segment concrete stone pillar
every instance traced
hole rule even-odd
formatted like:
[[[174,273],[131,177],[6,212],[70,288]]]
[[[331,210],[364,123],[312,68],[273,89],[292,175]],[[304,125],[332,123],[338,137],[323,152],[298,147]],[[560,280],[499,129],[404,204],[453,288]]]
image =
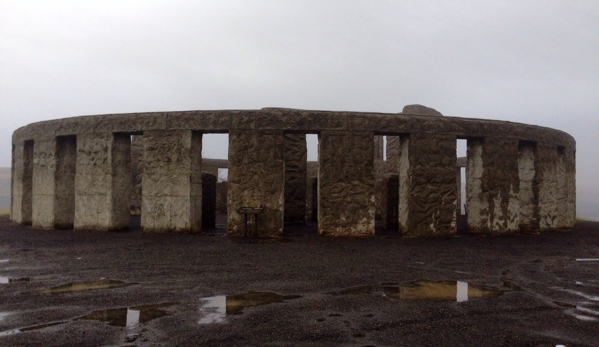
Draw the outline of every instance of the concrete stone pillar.
[[[33,227],[42,228],[54,228],[54,220],[56,185],[56,181],[57,143],[55,138],[44,138],[34,142],[33,167],[32,198],[32,223]]]
[[[73,228],[75,211],[75,184],[77,153],[76,136],[70,136],[68,137],[57,137],[57,158],[55,180],[55,195],[54,228]]]
[[[143,136],[144,144],[144,170],[142,178],[142,200],[141,227],[144,232],[200,232],[202,223],[202,183],[201,160],[202,134],[187,130],[158,130],[144,132]]]
[[[132,186],[130,192],[130,211],[132,215],[141,215],[142,186],[143,164],[143,137],[140,135],[133,135],[131,138],[131,162]]]
[[[386,136],[387,140],[386,145],[386,161],[389,162],[399,163],[400,153],[400,136],[388,136],[390,135]]]
[[[514,232],[519,229],[519,200],[518,196],[519,188],[518,151],[519,141],[495,138],[487,138],[483,139],[468,139],[467,159],[467,204],[468,226],[469,232],[484,234],[498,234]]]
[[[374,138],[374,159],[377,160],[381,160],[381,162],[384,158],[384,136],[380,135],[375,135]]]
[[[456,194],[456,214],[457,216],[461,215],[461,208],[462,204],[461,193],[461,167],[457,166],[456,166],[456,184],[457,182],[456,189],[457,189]]]
[[[216,200],[217,178],[215,175],[207,173],[202,173],[202,228],[204,229],[211,228],[215,228],[216,224]]]
[[[28,225],[32,223],[32,193],[33,171],[33,160],[34,145],[33,141],[25,141],[14,146],[13,145],[11,185],[12,186],[11,215],[11,220],[16,223]]]
[[[456,140],[454,136],[448,135],[422,134],[412,134],[401,137],[400,143],[399,206],[399,221],[402,234],[407,237],[452,235],[456,233],[456,214],[457,188],[455,171],[456,163]]]
[[[574,159],[574,154],[572,149],[568,149],[551,145],[543,145],[539,144],[537,148],[539,176],[539,222],[541,230],[546,230],[562,228],[569,228],[574,226],[575,220],[575,176],[573,171]]]
[[[232,130],[229,134],[229,162],[227,206],[228,214],[228,235],[244,235],[244,216],[237,213],[238,209],[242,207],[261,207],[263,210],[259,217],[258,224],[258,236],[274,236],[283,234],[284,214],[284,187],[285,183],[284,152],[284,131]]]
[[[382,218],[383,226],[388,230],[397,230],[399,227],[398,213],[399,211],[399,176],[395,174],[386,175],[384,182],[385,182],[384,191],[384,196],[382,210]]]
[[[306,208],[307,161],[306,134],[285,134],[285,186],[284,197],[285,201],[284,208],[284,223],[305,224]]]
[[[531,142],[520,142],[519,147],[518,165],[519,175],[519,191],[518,195],[519,201],[519,225],[520,231],[530,232],[539,230],[538,191],[538,183],[536,163],[536,144]]]
[[[373,171],[374,153],[373,133],[364,132],[322,131],[320,135],[319,148],[319,179],[318,228],[320,234],[336,236],[374,236],[375,230],[374,179]]]
[[[75,206],[74,229],[81,230],[121,230],[129,227],[130,211],[129,201],[131,185],[131,159],[130,136],[122,134],[102,133],[104,134],[85,134],[77,136],[77,159],[75,181]]]

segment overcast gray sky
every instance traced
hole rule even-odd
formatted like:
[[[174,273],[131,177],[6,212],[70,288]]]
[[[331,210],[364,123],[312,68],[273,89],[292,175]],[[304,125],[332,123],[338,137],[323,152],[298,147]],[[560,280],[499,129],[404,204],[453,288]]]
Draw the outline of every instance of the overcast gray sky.
[[[566,131],[577,139],[577,159],[578,213],[583,216],[599,216],[599,73],[599,0],[456,1],[312,0],[230,1],[55,1],[0,0],[0,166],[10,166],[10,138],[14,129],[35,121],[90,114],[199,109],[249,109],[272,107],[335,110],[398,112],[407,104],[418,103],[433,107],[448,116],[499,119],[541,125]],[[227,144],[217,143],[210,149],[216,157]]]

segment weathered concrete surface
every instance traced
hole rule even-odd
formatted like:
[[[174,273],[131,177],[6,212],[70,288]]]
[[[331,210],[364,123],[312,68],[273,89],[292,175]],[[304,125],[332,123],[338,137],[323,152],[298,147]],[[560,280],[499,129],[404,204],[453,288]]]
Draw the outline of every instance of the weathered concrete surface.
[[[131,135],[131,163],[132,185],[130,192],[130,210],[132,215],[141,215],[142,187],[143,163],[143,136],[139,135]]]
[[[519,227],[520,231],[535,231],[539,229],[539,220],[538,199],[539,189],[537,173],[538,171],[535,158],[536,154],[536,144],[531,142],[521,142],[519,145],[518,168],[519,172]]]
[[[34,142],[34,156],[32,194],[32,226],[40,228],[53,228],[55,213],[56,175],[57,147],[56,138],[45,138]]]
[[[75,204],[74,229],[81,230],[117,230],[129,228],[130,208],[131,171],[131,161],[130,135],[115,135],[108,133],[103,134],[86,134],[77,136],[77,157],[75,181]]]
[[[180,130],[162,131],[144,131],[144,169],[142,181],[142,211],[141,224],[143,232],[200,232],[202,223],[202,185],[201,160],[202,134],[188,130]]]
[[[264,211],[259,215],[258,226],[258,235],[263,236],[274,236],[283,234],[284,182],[284,133],[280,131],[264,131],[234,130],[229,133],[229,166],[227,206],[228,214],[228,221],[227,234],[232,235],[244,235],[244,217],[236,212],[240,207],[261,207]]]
[[[374,158],[373,146],[374,142],[372,133],[364,132],[344,132],[324,131],[320,133],[319,152],[319,192],[318,229],[320,234],[335,236],[373,236],[375,223],[374,186],[373,166]]]
[[[284,208],[284,223],[304,224],[306,221],[306,196],[307,174],[307,159],[306,134],[285,134],[285,186],[284,197],[285,201]]]
[[[436,110],[432,108],[417,104],[413,104],[411,105],[407,105],[403,107],[402,113],[407,114],[421,115],[434,116],[443,116],[441,113]]]
[[[207,173],[202,173],[202,197],[201,195],[202,203],[202,228],[215,228],[216,222],[216,199],[217,179],[215,175]]]
[[[384,227],[388,230],[397,230],[399,227],[398,211],[399,213],[399,176],[396,174],[389,174],[384,177],[384,186],[383,190],[384,194],[384,198],[382,202],[382,212],[381,219]]]
[[[75,211],[75,182],[77,155],[76,137],[72,136],[68,137],[57,137],[57,163],[55,179],[56,183],[55,194],[54,228],[73,228]]]
[[[11,218],[15,223],[24,224],[28,225],[32,223],[32,191],[33,169],[33,150],[34,146],[33,141],[25,141],[13,146],[12,167],[12,195]]]
[[[456,140],[454,136],[448,135],[413,134],[401,138],[400,171],[399,177],[400,191],[400,206],[399,210],[401,233],[407,237],[452,235],[457,232],[456,225],[456,206],[457,196],[455,168],[456,164]]]
[[[469,233],[494,234],[513,233],[519,229],[519,215],[520,207],[518,195],[519,189],[518,151],[519,141],[495,138],[468,140],[467,193],[467,203],[468,225]]]
[[[537,150],[539,162],[539,212],[540,226],[541,230],[546,230],[562,228],[569,228],[573,226],[575,222],[573,210],[575,212],[575,175],[572,169],[566,169],[573,166],[574,154],[571,149],[566,150],[564,147],[559,147],[543,145],[539,145]]]

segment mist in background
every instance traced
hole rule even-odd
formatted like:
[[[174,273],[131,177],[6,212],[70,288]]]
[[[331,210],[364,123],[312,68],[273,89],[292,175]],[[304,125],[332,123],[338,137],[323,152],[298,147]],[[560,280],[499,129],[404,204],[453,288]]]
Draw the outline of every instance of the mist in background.
[[[412,2],[332,0],[306,1],[205,1],[183,2],[153,1],[0,1],[0,167],[10,167],[12,132],[20,126],[43,120],[95,114],[206,109],[257,109],[265,107],[384,112],[400,112],[404,105],[417,103],[435,108],[447,116],[504,120],[545,126],[566,131],[577,139],[577,204],[579,217],[599,217],[599,147],[596,142],[599,138],[599,1],[551,1],[547,0],[485,2],[468,0],[443,3],[425,0]],[[226,158],[227,140],[204,141],[205,153],[212,158]]]

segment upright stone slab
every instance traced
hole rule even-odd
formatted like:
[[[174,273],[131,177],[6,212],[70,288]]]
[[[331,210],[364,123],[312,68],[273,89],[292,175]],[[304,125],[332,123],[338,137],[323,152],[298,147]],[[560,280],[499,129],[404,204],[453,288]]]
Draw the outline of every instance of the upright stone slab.
[[[545,144],[546,145],[539,145],[537,151],[538,155],[539,181],[539,222],[541,230],[547,230],[573,227],[575,222],[575,193],[574,154],[572,149]]]
[[[54,228],[54,220],[56,185],[57,143],[55,138],[44,138],[34,142],[34,159],[33,172],[32,195],[32,223],[33,227],[42,228]]]
[[[228,212],[228,235],[244,235],[244,216],[238,213],[238,209],[242,207],[254,207],[263,209],[258,218],[258,236],[274,236],[283,234],[284,216],[283,212],[284,204],[284,131],[232,130],[229,134],[229,162],[227,206]]]
[[[77,155],[76,136],[69,136],[67,137],[57,137],[57,158],[55,180],[55,195],[54,228],[73,228],[75,211],[75,182]]]
[[[140,135],[133,135],[131,138],[131,162],[132,186],[130,192],[130,211],[132,215],[141,215],[142,186],[143,164],[143,137]]]
[[[483,234],[499,234],[515,232],[519,230],[519,212],[520,206],[518,194],[519,188],[518,149],[519,141],[499,138],[468,139],[467,162],[467,204],[468,226],[469,232]]]
[[[77,137],[77,159],[75,181],[75,207],[74,228],[80,230],[121,230],[129,227],[130,211],[129,201],[131,185],[131,159],[130,136],[122,134],[104,133],[100,134],[82,134]]]
[[[33,141],[25,141],[13,146],[12,161],[12,170],[11,179],[12,193],[11,218],[12,222],[28,225],[32,223],[32,191],[33,169],[33,151],[34,145]]]
[[[322,131],[320,135],[319,148],[319,196],[318,225],[319,233],[323,235],[340,236],[374,236],[375,230],[374,177],[373,173],[374,151],[373,133],[352,131]]]
[[[539,187],[537,174],[538,170],[536,166],[536,144],[531,142],[520,142],[519,147],[518,167],[519,171],[519,225],[520,231],[527,232],[539,231],[538,190]]]
[[[144,146],[144,170],[142,178],[142,209],[141,224],[143,232],[200,232],[202,222],[202,184],[201,161],[202,134],[189,130],[157,130],[143,132]]]
[[[432,236],[452,235],[456,233],[456,213],[457,191],[455,167],[456,167],[456,137],[449,135],[421,134],[412,134],[401,137],[400,170],[399,178],[400,192],[399,214],[400,228],[403,235],[407,237]]]
[[[216,224],[216,200],[217,179],[215,175],[207,173],[202,173],[202,228],[205,229],[211,228],[215,228]]]
[[[306,134],[285,134],[285,190],[284,219],[285,223],[305,224],[306,208],[307,161]]]

